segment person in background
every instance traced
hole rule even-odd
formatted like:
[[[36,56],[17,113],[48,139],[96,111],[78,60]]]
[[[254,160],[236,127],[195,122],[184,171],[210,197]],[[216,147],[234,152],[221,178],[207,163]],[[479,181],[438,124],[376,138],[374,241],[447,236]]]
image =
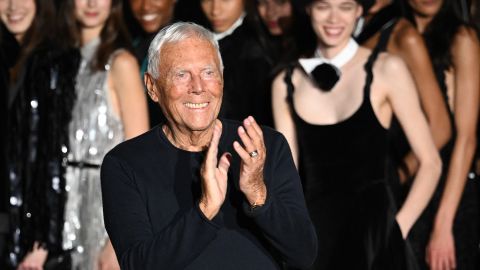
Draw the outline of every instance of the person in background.
[[[317,242],[315,233],[306,208],[299,177],[294,165],[288,145],[284,137],[269,127],[260,127],[253,117],[249,116],[241,122],[218,118],[223,94],[223,67],[218,45],[212,33],[199,25],[180,22],[162,29],[154,39],[149,49],[149,63],[145,81],[151,98],[160,104],[167,121],[142,135],[119,145],[107,154],[102,165],[102,190],[106,226],[122,268],[126,270],[137,269],[192,269],[267,270],[280,269],[282,263],[297,267],[307,268],[315,258]]]
[[[451,137],[452,125],[444,98],[435,76],[428,51],[422,37],[411,22],[404,18],[400,1],[390,0],[375,0],[364,4],[365,22],[362,30],[356,38],[359,43],[368,48],[373,49],[378,46],[380,50],[394,54],[402,58],[407,65],[414,80],[422,108],[427,120],[437,149],[441,150],[445,148]],[[389,158],[389,180],[394,188],[394,193],[397,198],[397,202],[401,202],[405,191],[405,182],[409,185],[418,168],[418,163],[397,118],[395,117],[389,130],[390,143]]]
[[[215,37],[219,42],[225,69],[224,74],[224,99],[220,116],[240,121],[250,115],[254,116],[261,125],[273,126],[273,121],[271,109],[270,85],[271,83],[270,72],[274,64],[265,52],[265,46],[261,43],[263,33],[258,30],[258,26],[251,16],[252,3],[248,0],[198,0],[204,13],[208,20],[211,27],[215,33]]]
[[[2,74],[6,87],[1,91],[8,91],[7,152],[8,194],[9,230],[8,252],[6,256],[8,267],[19,269],[41,269],[47,260],[54,260],[62,256],[61,237],[63,223],[64,189],[64,181],[63,174],[65,170],[63,159],[62,146],[67,144],[66,130],[69,122],[75,97],[74,86],[74,79],[78,66],[78,52],[62,47],[55,41],[56,26],[54,22],[55,10],[52,2],[48,0],[0,1],[0,12],[2,37],[1,50],[8,61],[2,62]]]
[[[63,230],[63,249],[70,252],[72,261],[72,269],[119,269],[118,263],[104,226],[100,185],[100,165],[106,153],[123,140],[132,138],[148,130],[148,115],[146,101],[142,83],[138,75],[139,65],[130,50],[131,42],[122,18],[122,0],[69,0],[61,3],[60,11],[65,29],[64,39],[72,46],[79,46],[81,57],[80,67],[76,76],[76,99],[68,129],[69,147],[64,149],[67,157],[66,186],[68,193],[65,209],[65,222]]]
[[[129,31],[132,37],[135,56],[140,66],[140,78],[142,79],[147,67],[147,51],[151,41],[157,32],[162,28],[170,23],[174,20],[174,15],[176,0],[124,0],[125,10],[125,17],[128,24]],[[151,128],[164,120],[163,116],[160,109],[156,103],[149,99],[148,100],[149,122]],[[147,96],[146,90],[145,95]]]
[[[19,47],[13,35],[5,27],[2,22],[0,25],[0,63],[4,63],[0,67],[0,87],[1,91],[0,102],[0,113],[3,125],[7,127],[8,118],[7,111],[9,82],[10,78],[9,70],[14,66]],[[9,193],[8,176],[6,162],[7,133],[2,133],[0,136],[0,268],[6,268],[6,246],[9,233],[8,215],[9,205]]]
[[[266,54],[269,55],[273,62],[273,68],[271,71],[271,76],[274,77],[287,65],[296,60],[304,53],[309,50],[311,44],[316,43],[310,36],[305,34],[305,30],[310,22],[303,14],[303,6],[297,2],[289,0],[256,0],[256,10],[262,27],[266,32],[267,46]]]
[[[445,0],[439,0],[427,2],[416,0],[405,0],[406,10],[406,17],[413,23],[424,38],[433,63],[436,76],[444,95],[445,101],[448,105],[453,124],[453,134],[445,165],[445,172],[427,215],[428,219],[425,225],[424,238],[418,241],[419,248],[418,259],[422,262],[424,269],[479,269],[479,256],[478,249],[480,236],[478,231],[479,213],[478,181],[475,180],[475,173],[471,171],[477,141],[476,132],[478,123],[480,82],[479,78],[480,70],[480,48],[478,36],[475,29],[461,19],[459,1]]]
[[[275,78],[272,89],[275,126],[287,138],[296,162],[305,172],[304,189],[308,208],[318,235],[319,251],[312,269],[415,269],[415,261],[406,250],[405,238],[429,201],[438,181],[441,169],[441,163],[418,100],[415,84],[405,63],[397,56],[358,46],[352,36],[357,21],[363,12],[361,1],[349,0],[310,0],[304,2],[306,11],[311,21],[310,35],[316,36],[316,50],[307,58],[300,58],[297,64],[289,67]],[[411,190],[402,208],[396,210],[385,174],[388,140],[388,129],[393,116],[397,117],[402,125],[420,165]]]
[[[268,37],[270,44],[270,49],[265,53],[270,53],[275,65],[276,65],[280,62],[288,62],[293,59],[297,59],[296,50],[297,44],[293,37],[292,31],[295,18],[294,13],[294,7],[290,1],[291,0],[256,0],[257,15],[258,14],[262,24],[268,33],[267,37]]]

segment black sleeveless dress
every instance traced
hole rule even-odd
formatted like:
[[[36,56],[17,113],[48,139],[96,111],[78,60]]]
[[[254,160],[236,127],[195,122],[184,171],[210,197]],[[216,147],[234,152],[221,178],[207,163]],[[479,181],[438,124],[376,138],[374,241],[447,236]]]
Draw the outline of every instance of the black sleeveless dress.
[[[387,153],[387,130],[383,128],[377,119],[370,102],[370,88],[373,78],[372,67],[379,51],[375,49],[365,65],[366,77],[363,101],[360,107],[351,117],[338,123],[330,125],[317,125],[306,122],[296,113],[293,103],[294,88],[291,79],[293,67],[286,71],[285,81],[288,89],[288,99],[296,128],[301,164],[304,177],[304,190],[310,214],[317,231],[319,247],[318,255],[312,269],[403,269],[416,269],[407,258],[406,246],[395,218],[396,210],[385,177],[385,160]]]

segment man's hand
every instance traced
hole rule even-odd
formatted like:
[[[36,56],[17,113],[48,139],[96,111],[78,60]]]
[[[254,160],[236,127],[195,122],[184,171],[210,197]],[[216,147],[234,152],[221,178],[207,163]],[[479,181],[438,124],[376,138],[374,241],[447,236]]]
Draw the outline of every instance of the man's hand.
[[[438,230],[434,229],[430,238],[430,240],[427,246],[426,255],[426,260],[432,270],[445,270],[456,269],[456,264],[455,249],[454,238],[453,234],[451,230]]]
[[[120,267],[115,253],[112,245],[109,239],[108,239],[103,249],[100,254],[98,264],[98,269],[101,270],[120,270]]]
[[[243,121],[244,127],[238,127],[238,133],[244,147],[238,142],[234,141],[234,148],[240,157],[241,159],[239,185],[240,189],[244,194],[251,206],[259,206],[265,203],[267,192],[263,177],[263,172],[266,155],[266,150],[263,137],[263,132],[252,116],[250,116]]]
[[[48,251],[41,247],[39,245],[36,241],[34,244],[33,250],[26,255],[23,260],[18,267],[17,270],[42,270],[48,255]]]
[[[212,138],[206,157],[201,169],[202,193],[199,205],[200,209],[206,217],[210,220],[218,213],[225,199],[226,195],[228,175],[227,174],[230,166],[231,154],[229,153],[225,153],[221,156],[220,161],[217,160],[218,146],[222,130],[222,125],[220,121],[216,119]]]

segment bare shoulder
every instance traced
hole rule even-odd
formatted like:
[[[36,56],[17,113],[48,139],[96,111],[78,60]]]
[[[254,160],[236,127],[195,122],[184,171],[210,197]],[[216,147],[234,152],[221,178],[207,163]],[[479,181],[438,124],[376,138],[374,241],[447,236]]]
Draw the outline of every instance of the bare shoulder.
[[[286,72],[285,68],[284,70],[280,71],[275,77],[273,83],[275,85],[281,84],[283,82]]]
[[[302,79],[304,75],[305,74],[301,68],[302,67],[294,67],[292,72],[291,75],[291,79],[294,85],[298,83],[300,79]],[[274,80],[273,83],[274,86],[283,85],[287,85],[285,84],[285,80],[287,73],[287,69],[288,68],[284,69],[276,75]]]
[[[120,50],[115,53],[115,54],[112,60],[111,66],[113,74],[114,73],[121,73],[125,74],[127,72],[132,72],[132,74],[135,74],[139,72],[139,69],[138,64],[136,59],[129,51],[125,50]]]
[[[470,48],[474,49],[478,49],[479,44],[479,40],[476,31],[472,28],[467,26],[461,25],[463,26],[460,26],[456,33],[453,41],[452,48],[455,52],[456,48],[457,50],[461,50]]]
[[[424,44],[423,38],[416,28],[415,28],[413,24],[404,18],[401,18],[398,22],[395,28],[395,33],[394,38],[396,45],[402,49],[413,49],[420,45]]]
[[[387,53],[381,53],[378,57],[375,64],[374,69],[374,73],[378,76],[376,77],[384,81],[391,82],[403,75],[405,72],[409,72],[407,67],[403,59],[399,56],[393,54]]]

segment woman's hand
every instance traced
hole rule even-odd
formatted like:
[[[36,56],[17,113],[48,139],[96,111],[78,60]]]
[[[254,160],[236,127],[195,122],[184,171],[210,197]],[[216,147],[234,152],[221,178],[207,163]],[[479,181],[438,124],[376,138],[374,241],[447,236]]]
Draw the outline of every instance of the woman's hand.
[[[426,260],[429,265],[431,270],[445,270],[456,269],[456,263],[455,250],[454,237],[452,231],[447,229],[440,230],[434,229],[431,235],[430,240],[427,246],[426,255]]]
[[[250,205],[255,206],[263,205],[265,203],[267,192],[263,177],[263,172],[266,155],[266,150],[264,142],[262,130],[251,115],[243,121],[244,127],[238,127],[238,133],[244,147],[237,141],[234,142],[234,148],[242,160],[240,167],[240,172],[239,185],[240,189],[244,194]]]
[[[112,245],[109,239],[108,238],[107,242],[104,247],[100,254],[98,264],[98,269],[101,270],[120,270],[120,267],[115,253]]]
[[[26,255],[23,260],[18,267],[17,270],[42,270],[48,255],[48,251],[45,249],[39,246],[38,242],[35,242],[34,245],[33,250]]]
[[[224,153],[220,159],[220,161],[217,160],[218,146],[222,130],[222,125],[220,121],[216,119],[212,138],[205,160],[201,168],[202,190],[202,194],[199,205],[200,209],[207,218],[211,220],[217,214],[224,202],[226,195],[228,175],[228,170],[230,166],[231,154],[229,153]]]

